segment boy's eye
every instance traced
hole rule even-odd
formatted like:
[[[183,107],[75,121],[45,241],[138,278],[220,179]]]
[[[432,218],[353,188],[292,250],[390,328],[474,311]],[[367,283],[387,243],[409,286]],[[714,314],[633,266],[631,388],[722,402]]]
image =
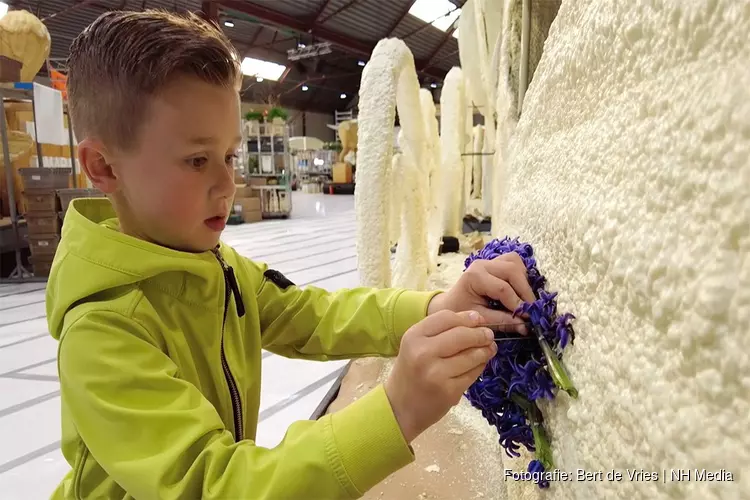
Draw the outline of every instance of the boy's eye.
[[[204,157],[195,157],[197,158],[192,158],[188,160],[188,163],[194,168],[199,169],[203,167],[207,163],[208,159]]]
[[[239,157],[235,154],[230,154],[225,157],[225,162],[228,166],[229,165],[233,164],[233,160]]]

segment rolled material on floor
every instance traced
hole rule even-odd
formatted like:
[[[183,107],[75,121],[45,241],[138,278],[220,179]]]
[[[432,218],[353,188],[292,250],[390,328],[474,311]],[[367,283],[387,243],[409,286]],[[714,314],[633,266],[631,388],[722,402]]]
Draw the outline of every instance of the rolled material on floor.
[[[542,411],[551,433],[555,467],[563,471],[636,468],[659,473],[658,481],[623,480],[555,482],[543,497],[554,499],[634,498],[708,500],[740,498],[750,490],[750,435],[746,432],[750,413],[750,247],[750,66],[750,43],[750,8],[733,0],[698,2],[633,0],[627,4],[582,0],[563,3],[526,96],[509,155],[508,194],[502,204],[503,219],[492,222],[499,234],[511,233],[532,243],[551,290],[559,291],[559,309],[575,313],[576,344],[566,350],[566,366],[581,395],[574,401],[561,396]],[[693,481],[672,481],[670,470],[690,469]],[[696,480],[695,472],[720,472],[718,481]],[[520,483],[529,491],[536,490],[532,483]]]

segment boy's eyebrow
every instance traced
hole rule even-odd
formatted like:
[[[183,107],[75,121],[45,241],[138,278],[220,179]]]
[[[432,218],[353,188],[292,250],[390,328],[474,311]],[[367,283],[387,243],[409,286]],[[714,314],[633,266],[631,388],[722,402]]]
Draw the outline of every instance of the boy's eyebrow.
[[[189,142],[192,144],[201,145],[209,145],[218,141],[215,137],[195,137],[191,138]],[[242,140],[241,136],[236,136],[233,140],[234,143],[240,143]]]

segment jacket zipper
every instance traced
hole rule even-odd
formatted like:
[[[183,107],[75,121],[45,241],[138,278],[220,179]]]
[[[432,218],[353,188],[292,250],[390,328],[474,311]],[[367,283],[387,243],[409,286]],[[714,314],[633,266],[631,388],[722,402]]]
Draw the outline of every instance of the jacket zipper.
[[[221,334],[221,359],[223,371],[228,385],[232,403],[236,442],[242,441],[244,435],[243,426],[241,401],[238,388],[229,367],[225,353],[224,342],[224,334],[230,299],[233,294],[234,296],[239,317],[243,317],[245,313],[244,304],[242,300],[234,272],[233,268],[227,265],[221,255],[217,246],[213,251],[222,268],[225,286],[225,290],[223,316]]]

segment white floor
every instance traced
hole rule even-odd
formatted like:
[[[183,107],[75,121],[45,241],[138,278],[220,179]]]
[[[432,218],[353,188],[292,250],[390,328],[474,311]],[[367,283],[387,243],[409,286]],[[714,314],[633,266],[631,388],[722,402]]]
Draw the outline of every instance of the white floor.
[[[0,284],[0,499],[46,499],[69,469],[60,451],[60,401],[55,359],[57,343],[47,332],[44,303],[44,283],[18,285]],[[292,219],[228,227],[222,239],[247,257],[266,262],[300,286],[311,285],[331,290],[358,285],[355,250],[355,224],[353,196],[314,195],[294,193]],[[264,352],[261,407],[258,441],[259,446],[272,447],[281,441],[286,429],[292,422],[310,417],[345,365],[345,361],[323,363],[291,360]]]

